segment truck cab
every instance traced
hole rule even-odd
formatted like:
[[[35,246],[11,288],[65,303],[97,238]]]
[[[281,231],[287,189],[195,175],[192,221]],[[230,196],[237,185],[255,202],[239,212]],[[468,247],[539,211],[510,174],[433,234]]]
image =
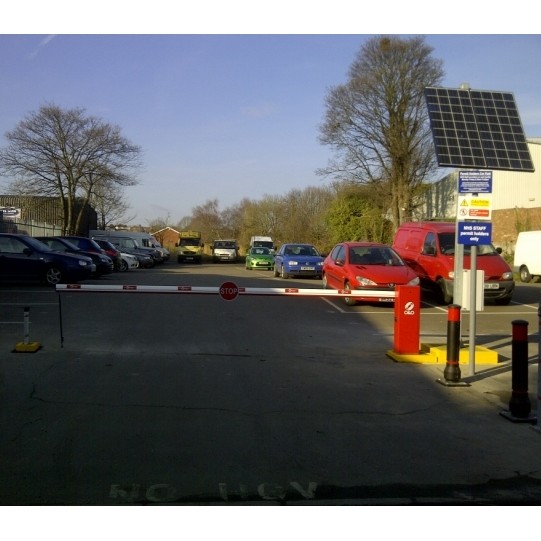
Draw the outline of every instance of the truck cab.
[[[201,240],[201,233],[197,231],[181,231],[179,234],[179,239],[175,246],[178,248],[177,259],[178,263],[189,262],[197,263],[201,264],[204,245]]]

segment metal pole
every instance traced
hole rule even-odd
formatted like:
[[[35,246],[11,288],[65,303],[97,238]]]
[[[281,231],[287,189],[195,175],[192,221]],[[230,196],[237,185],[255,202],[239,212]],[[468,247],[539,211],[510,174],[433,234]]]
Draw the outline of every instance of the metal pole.
[[[23,326],[24,324],[24,338],[23,342],[25,345],[29,344],[29,335],[30,317],[29,315],[30,309],[27,305],[27,307],[24,307]]]
[[[437,378],[437,382],[446,386],[469,386],[469,383],[461,382],[461,373],[459,364],[460,358],[460,335],[461,307],[455,304],[450,304],[448,308],[447,337],[447,357],[446,366],[444,370],[444,378]]]
[[[470,310],[469,319],[470,323],[469,336],[469,375],[471,376],[475,375],[475,346],[476,324],[476,292],[477,270],[477,246],[473,245],[470,248]]]
[[[541,302],[538,308],[538,374],[537,397],[537,428],[541,430]]]
[[[514,417],[519,418],[526,418],[530,415],[531,407],[530,400],[528,394],[528,322],[524,320],[515,320],[511,322],[513,326],[512,333],[512,395],[509,404],[509,410]]]
[[[452,304],[448,306],[448,317],[447,340],[447,360],[444,372],[444,376],[447,381],[457,382],[460,381],[461,373],[459,365],[460,345],[460,306]]]
[[[62,313],[61,296],[59,292],[58,294],[59,315],[59,322],[60,338],[60,342],[61,348],[63,348],[64,340],[63,332]]]

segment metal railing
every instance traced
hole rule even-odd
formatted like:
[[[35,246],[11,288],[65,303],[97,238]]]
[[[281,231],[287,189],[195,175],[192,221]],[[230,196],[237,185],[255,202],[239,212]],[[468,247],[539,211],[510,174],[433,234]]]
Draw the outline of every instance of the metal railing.
[[[17,218],[3,219],[2,220],[0,212],[0,233],[18,233],[27,234],[31,236],[48,236],[61,235],[63,234],[61,226],[33,220],[22,220]]]

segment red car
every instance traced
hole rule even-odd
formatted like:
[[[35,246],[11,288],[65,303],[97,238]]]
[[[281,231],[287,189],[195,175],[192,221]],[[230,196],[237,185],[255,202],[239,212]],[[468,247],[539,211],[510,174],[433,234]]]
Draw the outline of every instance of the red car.
[[[326,258],[323,264],[323,287],[328,288],[347,291],[360,290],[381,291],[381,296],[373,297],[364,297],[360,296],[344,297],[347,306],[354,306],[358,301],[377,302],[394,302],[394,297],[390,297],[385,293],[395,290],[396,285],[419,285],[419,279],[417,275],[400,257],[391,247],[384,244],[369,242],[343,242],[335,246]]]

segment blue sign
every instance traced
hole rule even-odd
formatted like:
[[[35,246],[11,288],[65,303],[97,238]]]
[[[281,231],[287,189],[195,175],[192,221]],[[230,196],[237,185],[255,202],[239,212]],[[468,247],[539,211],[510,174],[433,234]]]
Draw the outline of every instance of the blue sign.
[[[458,238],[457,240],[458,244],[470,245],[484,245],[491,244],[492,230],[492,223],[488,222],[458,222]]]
[[[470,170],[459,171],[458,193],[492,193],[492,171]]]

